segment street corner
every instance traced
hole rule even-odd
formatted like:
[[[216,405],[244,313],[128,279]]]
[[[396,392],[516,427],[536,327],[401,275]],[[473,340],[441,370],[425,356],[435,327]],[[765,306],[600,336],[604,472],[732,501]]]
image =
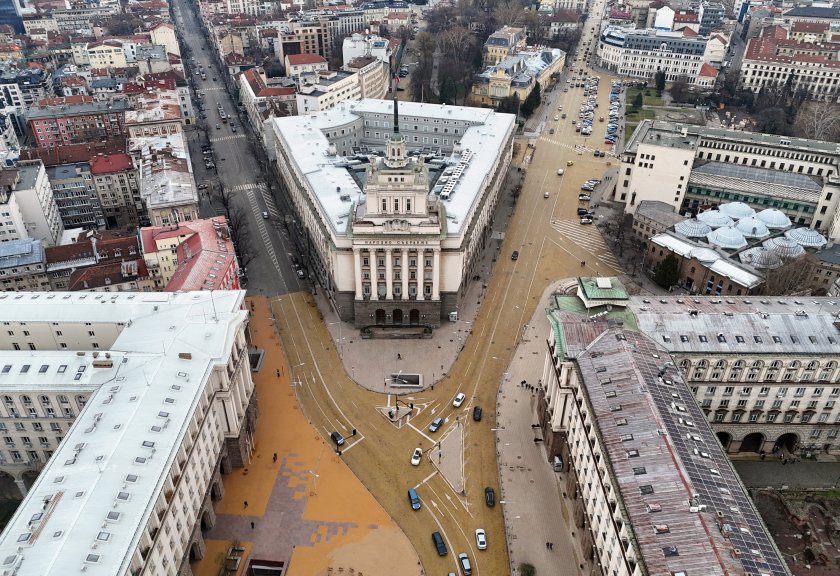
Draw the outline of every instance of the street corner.
[[[460,419],[453,422],[450,418],[451,425],[444,431],[439,439],[426,453],[433,465],[456,493],[462,493],[465,487],[463,463],[464,459],[464,426]]]

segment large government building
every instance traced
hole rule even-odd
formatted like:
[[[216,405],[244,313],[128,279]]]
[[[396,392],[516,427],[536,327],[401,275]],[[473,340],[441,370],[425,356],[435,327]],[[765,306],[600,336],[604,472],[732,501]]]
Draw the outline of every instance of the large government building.
[[[325,289],[341,318],[363,328],[374,326],[435,328],[445,317],[457,312],[480,255],[490,236],[494,212],[507,176],[512,154],[515,116],[484,109],[402,102],[400,111],[395,101],[367,99],[343,104],[316,116],[273,118],[268,137],[282,184],[292,201],[299,233],[306,238],[305,251],[315,280]]]
[[[656,304],[637,297],[629,298],[614,278],[578,278],[577,296],[557,295],[549,312],[550,329],[537,411],[546,445],[563,470],[562,490],[574,495],[574,526],[582,532],[584,554],[593,558],[604,575],[633,576],[641,574],[712,575],[742,574],[784,576],[791,573],[724,450],[770,450],[775,441],[783,451],[794,450],[807,430],[837,430],[823,417],[817,426],[803,416],[806,401],[812,414],[837,414],[833,399],[838,391],[836,363],[825,359],[837,329],[824,324],[837,313],[828,302],[819,302],[799,313],[795,301],[774,304],[664,299]],[[694,397],[707,398],[715,404],[697,403]],[[725,421],[731,434],[718,428]],[[760,312],[747,315],[749,305]]]
[[[10,293],[0,295],[0,317],[4,323],[0,343],[0,426],[6,441],[0,452],[0,472],[13,476],[25,497],[0,537],[0,573],[20,575],[71,574],[153,576],[189,572],[189,560],[203,557],[202,527],[211,528],[215,521],[212,502],[225,494],[221,474],[250,460],[257,409],[248,353],[248,318],[242,291],[170,293]]]

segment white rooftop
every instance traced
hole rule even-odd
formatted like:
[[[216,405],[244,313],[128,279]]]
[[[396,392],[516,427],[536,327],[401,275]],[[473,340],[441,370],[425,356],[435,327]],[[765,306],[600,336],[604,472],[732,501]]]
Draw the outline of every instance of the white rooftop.
[[[10,351],[0,352],[0,365],[11,364],[10,374],[20,382],[20,365],[32,363],[25,379],[64,389],[80,385],[76,375],[101,388],[94,393],[62,443],[37,480],[0,537],[0,574],[17,567],[16,576],[64,574],[112,575],[125,573],[166,478],[213,366],[227,362],[233,336],[248,314],[242,308],[244,291],[218,291],[212,292],[119,294],[101,296],[55,293],[53,298],[27,293],[0,297],[0,316],[7,320],[54,321],[127,322],[110,352],[94,353]],[[49,367],[41,374],[41,364]]]
[[[350,203],[340,199],[342,195],[349,194],[352,201],[359,203],[362,191],[344,167],[338,166],[348,158],[327,155],[330,142],[324,132],[349,127],[355,123],[363,133],[364,118],[372,114],[393,114],[393,104],[391,100],[364,99],[359,101],[342,102],[334,108],[316,115],[276,118],[272,119],[275,135],[286,143],[314,195],[313,199],[319,204],[335,234],[340,235],[345,233]],[[446,208],[448,234],[461,234],[461,228],[485,184],[493,177],[492,167],[501,151],[515,120],[514,115],[497,113],[490,109],[407,102],[400,102],[399,114],[404,133],[414,117],[432,119],[465,121],[473,125],[459,136],[462,149],[472,151],[472,156],[449,199],[440,201]],[[373,142],[371,137],[364,140],[366,145],[384,149],[385,139],[391,133],[391,128],[383,128],[381,142]],[[447,149],[442,145],[415,143],[408,140],[407,146],[409,150],[426,147]],[[454,155],[451,161],[456,162],[462,155]],[[441,138],[446,135],[438,133]],[[341,193],[335,191],[340,187]]]

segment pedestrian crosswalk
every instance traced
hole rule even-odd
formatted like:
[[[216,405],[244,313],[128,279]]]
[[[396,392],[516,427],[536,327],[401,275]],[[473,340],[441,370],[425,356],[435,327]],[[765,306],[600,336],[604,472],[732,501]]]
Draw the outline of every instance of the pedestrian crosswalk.
[[[621,270],[621,266],[617,259],[607,245],[599,229],[593,225],[581,225],[578,220],[552,220],[552,227],[564,236],[568,237],[574,244],[584,249],[590,253],[599,261],[618,270]]]
[[[250,200],[252,197],[252,192],[258,190],[259,190],[268,212],[272,218],[279,218],[281,214],[276,205],[276,203],[265,183],[246,183],[233,186],[229,189],[234,192],[247,192]],[[252,198],[257,198],[254,194]]]
[[[597,145],[597,141],[587,142],[584,145],[570,144],[559,137],[546,134],[544,134],[540,137],[540,141],[544,141],[561,147],[576,151],[580,150],[585,153],[591,153],[598,149],[605,151],[605,159],[608,159],[617,155],[612,150],[614,146],[605,144],[599,148]]]
[[[201,88],[196,91],[200,92],[221,91],[226,89],[223,87],[209,87],[205,88]]]
[[[236,139],[245,138],[245,134],[237,134],[235,135],[223,136],[215,138],[210,138],[209,141],[211,142],[215,142],[228,141]]]

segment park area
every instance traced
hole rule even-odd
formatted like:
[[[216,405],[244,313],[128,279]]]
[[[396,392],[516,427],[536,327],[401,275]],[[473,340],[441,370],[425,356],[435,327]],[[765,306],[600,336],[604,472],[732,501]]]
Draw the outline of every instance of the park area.
[[[641,87],[631,86],[626,89],[625,110],[625,143],[638,125],[643,120],[662,120],[680,123],[705,125],[704,111],[693,108],[667,106],[666,98],[657,95],[655,87]]]

